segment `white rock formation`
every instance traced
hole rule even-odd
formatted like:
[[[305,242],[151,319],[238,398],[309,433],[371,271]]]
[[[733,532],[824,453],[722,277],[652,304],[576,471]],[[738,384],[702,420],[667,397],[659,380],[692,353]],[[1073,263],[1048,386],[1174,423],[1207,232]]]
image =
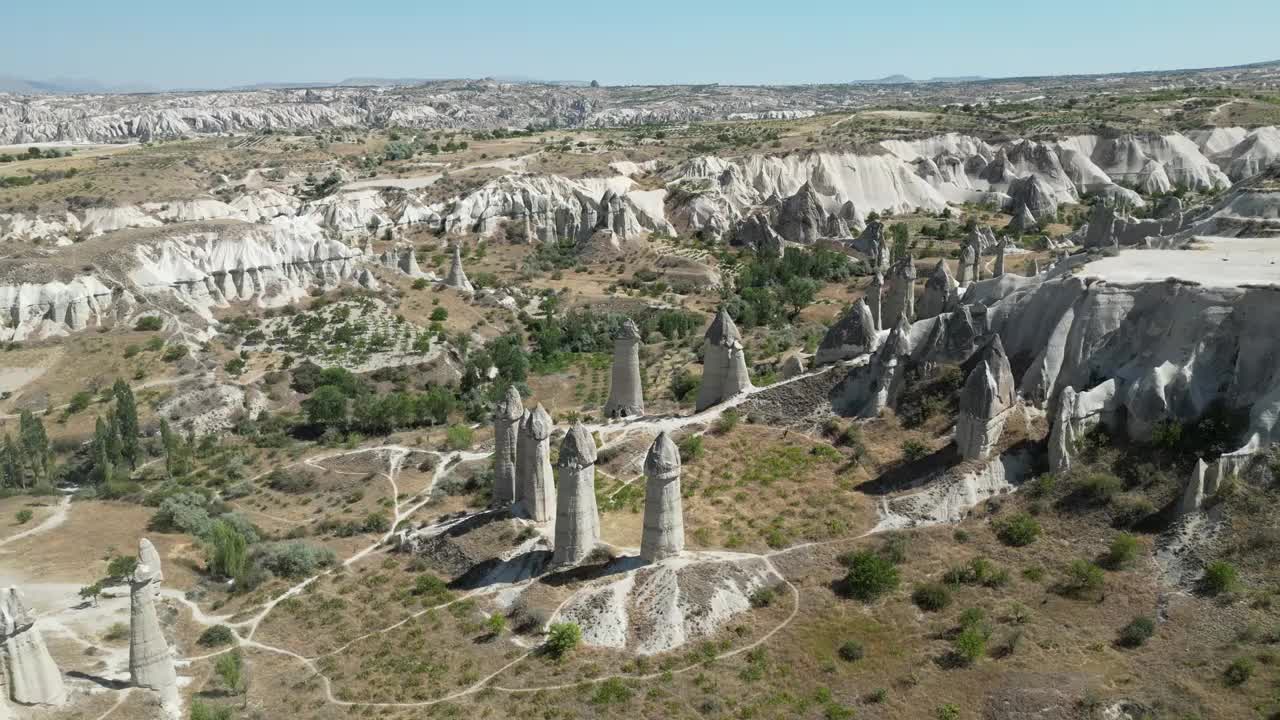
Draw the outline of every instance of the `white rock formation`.
[[[140,542],[137,566],[130,580],[131,615],[129,665],[132,686],[153,690],[158,694],[162,706],[169,714],[176,714],[179,703],[177,680],[172,652],[164,636],[156,610],[156,591],[163,578],[159,555],[149,540],[143,538]]]
[[[601,538],[595,491],[595,464],[597,456],[595,442],[590,432],[580,422],[573,425],[562,442],[557,460],[558,480],[554,542],[553,565],[570,565],[579,563],[589,555]]]
[[[540,402],[532,411],[526,412],[519,430],[517,460],[517,499],[522,514],[533,521],[541,523],[554,521],[556,509],[556,491],[550,458],[549,439],[554,427],[550,416]]]
[[[510,507],[516,499],[517,475],[517,453],[520,422],[524,415],[524,410],[519,391],[511,384],[503,397],[494,407],[495,446],[494,457],[494,483],[492,493],[492,503],[499,507]]]
[[[864,298],[860,300],[834,323],[827,331],[816,352],[815,362],[820,365],[828,364],[854,358],[873,350],[877,337],[877,332],[871,312]]]
[[[0,602],[0,639],[3,643],[3,668],[8,684],[8,695],[16,704],[25,705],[60,706],[67,702],[68,694],[60,672],[50,655],[39,630],[34,627],[36,619],[16,587],[4,588]],[[5,702],[0,698],[0,709]]]
[[[886,322],[896,322],[897,318],[905,316],[909,322],[915,319],[915,288],[916,272],[913,258],[909,255],[898,261],[892,266],[889,287],[883,299],[881,321],[883,330]]]
[[[474,293],[474,288],[468,279],[463,268],[460,250],[460,245],[456,244],[453,247],[451,265],[445,280],[445,285],[465,293]]]
[[[874,328],[877,332],[883,329],[883,316],[882,312],[884,277],[879,271],[873,274],[871,282],[864,296],[871,314]]]
[[[618,418],[644,414],[644,402],[640,369],[639,352],[641,341],[640,331],[632,320],[626,319],[614,334],[614,347],[609,398],[603,411],[606,418]]]
[[[1006,422],[1016,400],[1013,375],[998,334],[985,347],[979,360],[970,372],[961,392],[955,439],[961,457],[966,460],[987,459],[997,447]]]
[[[733,321],[725,309],[721,308],[706,332],[704,339],[703,374],[696,403],[696,411],[701,411],[732,398],[751,386],[741,343],[741,336]]]
[[[1208,468],[1203,459],[1197,459],[1196,465],[1182,495],[1179,505],[1178,511],[1181,516],[1199,511],[1202,507],[1205,499],[1213,493],[1206,490],[1206,476]]]
[[[917,319],[927,319],[946,312],[950,312],[958,306],[960,284],[951,274],[945,259],[940,259],[927,280],[925,286],[917,312]],[[960,269],[964,273],[965,266],[962,257]]]
[[[644,464],[646,487],[641,557],[645,562],[654,562],[679,554],[684,549],[684,533],[680,477],[681,469],[679,449],[664,430],[656,437],[647,454]]]
[[[1005,273],[1005,257],[1007,246],[1007,238],[1002,235],[999,239],[997,244],[995,261],[993,273],[993,277],[1002,277]]]

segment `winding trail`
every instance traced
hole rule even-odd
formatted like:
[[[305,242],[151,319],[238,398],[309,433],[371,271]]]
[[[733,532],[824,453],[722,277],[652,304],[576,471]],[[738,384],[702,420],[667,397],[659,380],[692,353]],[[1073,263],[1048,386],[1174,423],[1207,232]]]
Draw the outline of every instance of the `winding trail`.
[[[6,538],[0,540],[0,547],[4,546],[22,539],[49,531],[65,523],[69,514],[71,499],[71,495],[64,495],[53,514],[35,526]]]

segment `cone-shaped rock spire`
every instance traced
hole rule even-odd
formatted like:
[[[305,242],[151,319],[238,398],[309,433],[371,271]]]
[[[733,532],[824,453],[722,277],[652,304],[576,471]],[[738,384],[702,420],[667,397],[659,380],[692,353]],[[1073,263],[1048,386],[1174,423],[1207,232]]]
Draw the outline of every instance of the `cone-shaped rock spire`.
[[[718,404],[735,396],[751,386],[738,329],[726,310],[722,306],[705,334],[703,365],[703,374],[695,409],[700,411]]]
[[[162,631],[156,609],[156,591],[163,578],[159,555],[149,540],[141,539],[137,564],[130,580],[131,603],[130,648],[129,666],[131,681],[134,686],[157,691],[163,707],[176,709],[178,705],[178,688],[172,653]]]
[[[580,421],[570,429],[562,442],[557,462],[558,480],[553,564],[576,564],[587,557],[599,541],[600,534],[598,513],[595,494],[595,465],[597,454],[594,439]]]
[[[917,314],[918,319],[927,319],[943,313],[950,312],[958,306],[958,283],[951,273],[945,260],[939,260],[926,283]]]
[[[460,249],[460,245],[454,244],[451,265],[445,283],[448,286],[464,292],[474,292],[474,288],[468,279],[463,268]]]
[[[604,413],[606,417],[615,418],[644,414],[644,403],[639,362],[640,331],[632,320],[627,319],[614,335],[614,348],[609,399],[605,407]]]
[[[509,507],[516,498],[517,458],[519,425],[524,413],[519,391],[513,385],[508,387],[505,395],[494,407],[495,450],[494,463],[494,482],[491,502],[498,506]]]
[[[871,283],[864,297],[870,311],[873,322],[873,326],[876,331],[883,329],[883,320],[882,311],[884,278],[882,272],[878,271],[873,275]]]
[[[956,442],[962,457],[966,459],[984,459],[990,456],[1000,440],[1008,411],[1013,407],[1015,400],[1014,382],[1009,363],[998,334],[983,350],[981,359],[971,370],[962,389],[960,400],[960,410],[956,426]]]
[[[905,315],[909,322],[915,319],[915,310],[914,284],[916,277],[914,262],[910,254],[895,263],[891,270],[890,284],[884,299],[881,318],[882,329],[901,316]]]
[[[551,419],[544,407],[539,403],[534,410],[526,413],[521,423],[518,441],[517,465],[518,498],[523,515],[537,522],[547,522],[553,520],[556,507],[556,492],[550,460],[549,440],[553,427]]]
[[[0,599],[0,639],[3,643],[3,667],[8,683],[8,695],[16,703],[27,705],[40,705],[59,706],[67,702],[67,692],[60,672],[49,653],[39,630],[34,627],[35,618],[17,588],[11,587],[3,590]],[[4,701],[0,698],[0,713],[2,713]]]
[[[648,451],[644,465],[646,480],[646,489],[641,556],[646,562],[653,562],[680,553],[684,546],[684,533],[680,482],[681,466],[678,448],[666,432],[661,432]]]
[[[874,319],[865,298],[861,299],[844,314],[828,329],[816,352],[815,361],[819,365],[842,361],[856,357],[871,351],[874,347],[877,336]]]

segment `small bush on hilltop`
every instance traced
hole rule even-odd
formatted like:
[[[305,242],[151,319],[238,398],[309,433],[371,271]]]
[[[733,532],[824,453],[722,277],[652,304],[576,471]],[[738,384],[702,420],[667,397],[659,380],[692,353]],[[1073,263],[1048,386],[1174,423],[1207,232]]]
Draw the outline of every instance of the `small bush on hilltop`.
[[[995,532],[1002,543],[1012,547],[1022,547],[1030,544],[1036,540],[1041,533],[1041,526],[1034,518],[1025,513],[1017,513],[1001,521],[994,523]]]

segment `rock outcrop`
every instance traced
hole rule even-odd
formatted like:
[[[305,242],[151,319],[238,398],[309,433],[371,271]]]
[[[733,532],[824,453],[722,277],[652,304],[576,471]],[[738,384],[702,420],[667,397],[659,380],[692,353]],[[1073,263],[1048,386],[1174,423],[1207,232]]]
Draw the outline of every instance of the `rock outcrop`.
[[[816,352],[815,361],[819,366],[854,358],[874,349],[877,335],[870,309],[864,298],[859,300],[828,329]]]
[[[883,329],[883,316],[882,312],[884,277],[878,270],[872,277],[869,287],[865,293],[864,298],[870,311],[873,322],[873,327],[877,332]]]
[[[554,539],[553,565],[566,565],[577,564],[586,558],[599,542],[600,530],[595,491],[595,464],[598,455],[593,437],[581,423],[575,423],[562,441],[557,461],[558,481]]]
[[[13,702],[22,705],[60,706],[66,703],[68,695],[61,673],[50,655],[39,630],[34,627],[36,619],[17,588],[9,587],[0,592],[0,640],[3,644],[2,668],[8,685],[8,696]],[[2,714],[4,701],[0,698],[0,712]]]
[[[179,703],[177,681],[173,655],[162,630],[156,608],[157,589],[163,578],[159,555],[148,539],[140,540],[137,565],[130,579],[131,614],[129,660],[130,679],[133,686],[155,691],[167,713],[175,713]]]
[[[926,281],[925,286],[917,312],[917,319],[927,319],[953,310],[959,303],[958,291],[960,286],[956,279],[952,276],[945,260],[940,260]]]
[[[684,547],[684,533],[680,477],[681,467],[679,449],[665,431],[658,434],[648,452],[644,462],[646,486],[641,557],[645,562],[655,562],[682,552]]]
[[[510,507],[516,498],[517,478],[517,457],[520,422],[524,415],[524,410],[519,391],[512,384],[507,390],[502,400],[495,404],[494,411],[495,446],[494,455],[494,483],[492,493],[492,501],[495,506]]]
[[[1206,478],[1208,467],[1203,459],[1198,459],[1179,503],[1178,510],[1179,516],[1194,513],[1201,509],[1207,496],[1213,494],[1206,491]]]
[[[881,316],[881,329],[887,326],[882,323],[891,322],[896,322],[896,318],[904,316],[910,321],[915,319],[915,292],[914,285],[916,278],[916,272],[913,258],[909,255],[893,264],[888,289],[884,297]]]
[[[1038,222],[1030,210],[1025,206],[1021,206],[1016,209],[1010,222],[1007,227],[1012,232],[1019,235],[1034,233],[1038,228]]]
[[[639,358],[639,347],[642,339],[639,329],[632,320],[626,319],[614,334],[614,347],[609,398],[603,411],[606,418],[618,418],[644,414],[644,403]]]
[[[973,270],[977,262],[977,257],[974,249],[971,244],[966,243],[962,248],[960,254],[956,281],[959,287],[963,288],[967,288],[971,281],[977,278],[972,277]]]
[[[706,332],[704,339],[703,374],[696,403],[696,411],[701,411],[728,400],[750,387],[750,382],[739,331],[726,310],[721,308]]]
[[[453,247],[451,265],[445,280],[445,285],[465,293],[474,293],[474,288],[467,277],[462,264],[460,245],[456,244]]]
[[[521,424],[518,439],[517,464],[517,502],[524,517],[540,523],[553,521],[556,510],[556,491],[550,459],[549,439],[554,427],[550,416],[540,402],[532,411],[526,412]]]
[[[955,439],[961,457],[967,460],[988,459],[998,444],[1008,416],[1015,403],[1014,381],[1011,368],[1000,339],[997,335],[985,347],[980,358],[970,372],[961,392]]]
[[[1006,237],[1002,235],[999,239],[997,244],[995,260],[993,273],[993,277],[999,278],[1005,274],[1005,255],[1008,243]]]

